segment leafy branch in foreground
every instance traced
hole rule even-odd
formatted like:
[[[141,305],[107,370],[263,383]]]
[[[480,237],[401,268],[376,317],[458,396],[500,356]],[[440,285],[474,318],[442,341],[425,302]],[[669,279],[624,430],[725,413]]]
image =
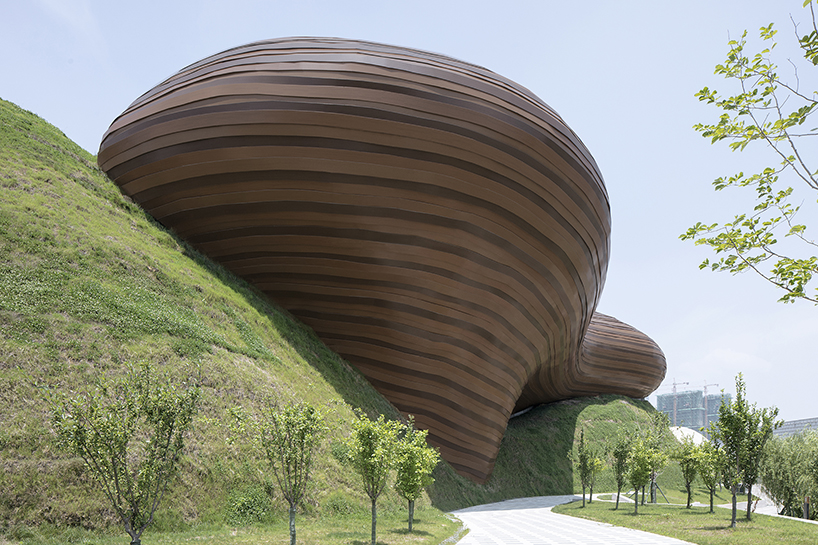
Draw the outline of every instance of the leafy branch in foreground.
[[[197,386],[187,383],[177,386],[169,380],[156,381],[151,365],[144,364],[139,367],[130,367],[126,377],[117,381],[101,381],[95,391],[74,396],[53,394],[50,400],[52,419],[59,446],[81,458],[102,489],[131,539],[132,545],[139,545],[142,533],[153,522],[154,514],[175,474],[186,434],[196,413],[200,392]]]
[[[818,269],[815,241],[806,236],[807,226],[795,220],[802,204],[794,204],[793,186],[783,187],[782,175],[799,182],[811,192],[818,192],[818,172],[810,162],[812,155],[808,138],[818,136],[818,128],[809,128],[808,120],[818,105],[818,94],[800,90],[797,68],[793,62],[793,83],[782,77],[773,59],[777,31],[772,24],[761,28],[759,34],[766,47],[756,54],[747,51],[746,30],[739,40],[729,40],[727,59],[716,67],[715,73],[737,83],[739,93],[726,97],[706,86],[695,95],[700,101],[714,105],[723,111],[716,123],[697,123],[693,128],[713,143],[727,141],[732,151],[743,151],[752,143],[764,143],[778,163],[749,175],[742,173],[716,179],[713,184],[717,191],[730,187],[752,188],[756,201],[752,210],[736,214],[732,220],[721,224],[698,222],[679,237],[711,248],[721,257],[713,260],[705,259],[700,265],[700,269],[736,273],[751,270],[784,292],[778,301],[787,302],[803,299],[818,304],[818,298],[809,287]],[[795,36],[802,53],[805,68],[811,70],[818,66],[818,31],[812,1],[803,3],[810,8],[811,30],[799,38],[796,24]]]

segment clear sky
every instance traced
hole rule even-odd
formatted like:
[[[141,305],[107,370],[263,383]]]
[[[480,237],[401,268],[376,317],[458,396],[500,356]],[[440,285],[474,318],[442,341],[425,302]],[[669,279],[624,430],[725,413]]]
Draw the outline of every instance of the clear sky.
[[[724,146],[712,146],[691,128],[694,123],[716,120],[719,112],[695,100],[694,93],[705,85],[729,91],[729,84],[713,74],[713,67],[724,59],[727,40],[747,29],[754,38],[758,27],[775,21],[783,43],[792,37],[791,15],[805,21],[801,1],[712,0],[662,1],[443,0],[367,1],[335,0],[234,0],[230,1],[0,0],[0,47],[4,53],[0,73],[0,97],[44,117],[93,154],[109,124],[137,97],[186,65],[227,48],[267,38],[310,35],[364,39],[438,52],[484,66],[527,87],[558,111],[593,153],[605,178],[611,201],[613,221],[612,256],[600,310],[632,325],[656,340],[668,358],[667,378],[656,392],[669,393],[675,379],[685,388],[734,391],[734,376],[743,371],[750,401],[780,408],[780,417],[789,420],[818,416],[816,350],[818,308],[808,303],[781,305],[774,288],[750,274],[735,277],[698,270],[698,264],[710,251],[677,239],[693,222],[726,220],[739,209],[740,192],[713,192],[712,179],[773,161],[763,148],[734,155]],[[801,215],[818,231],[818,215],[813,207]],[[813,194],[801,193],[807,207],[816,202]],[[818,88],[802,74],[802,85]],[[805,151],[815,157],[815,145]]]

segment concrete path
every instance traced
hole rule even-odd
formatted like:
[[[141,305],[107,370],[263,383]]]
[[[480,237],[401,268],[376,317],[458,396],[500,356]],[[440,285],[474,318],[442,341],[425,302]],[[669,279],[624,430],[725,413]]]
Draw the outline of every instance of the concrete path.
[[[452,512],[471,530],[457,545],[681,545],[685,545],[690,542],[639,531],[557,514],[551,512],[552,507],[581,498],[580,496],[569,495],[524,498],[466,508]]]

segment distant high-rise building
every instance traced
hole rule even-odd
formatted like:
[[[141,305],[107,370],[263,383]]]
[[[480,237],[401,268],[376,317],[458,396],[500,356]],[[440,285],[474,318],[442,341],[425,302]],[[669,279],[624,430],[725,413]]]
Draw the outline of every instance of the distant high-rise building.
[[[668,415],[669,420],[672,426],[682,426],[697,430],[701,428],[708,428],[710,423],[718,421],[718,411],[723,399],[729,404],[731,400],[731,395],[722,393],[705,395],[702,391],[687,391],[657,395],[657,410]]]
[[[808,431],[814,431],[818,432],[818,417],[805,419],[786,421],[782,426],[774,431],[774,435],[782,438]]]

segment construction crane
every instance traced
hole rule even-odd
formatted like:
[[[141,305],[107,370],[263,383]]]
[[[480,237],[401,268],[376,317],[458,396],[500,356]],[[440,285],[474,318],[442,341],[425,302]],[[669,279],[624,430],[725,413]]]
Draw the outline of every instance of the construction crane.
[[[678,426],[677,419],[677,394],[676,385],[689,385],[689,382],[676,382],[674,377],[674,382],[672,383],[673,403],[673,426]]]

